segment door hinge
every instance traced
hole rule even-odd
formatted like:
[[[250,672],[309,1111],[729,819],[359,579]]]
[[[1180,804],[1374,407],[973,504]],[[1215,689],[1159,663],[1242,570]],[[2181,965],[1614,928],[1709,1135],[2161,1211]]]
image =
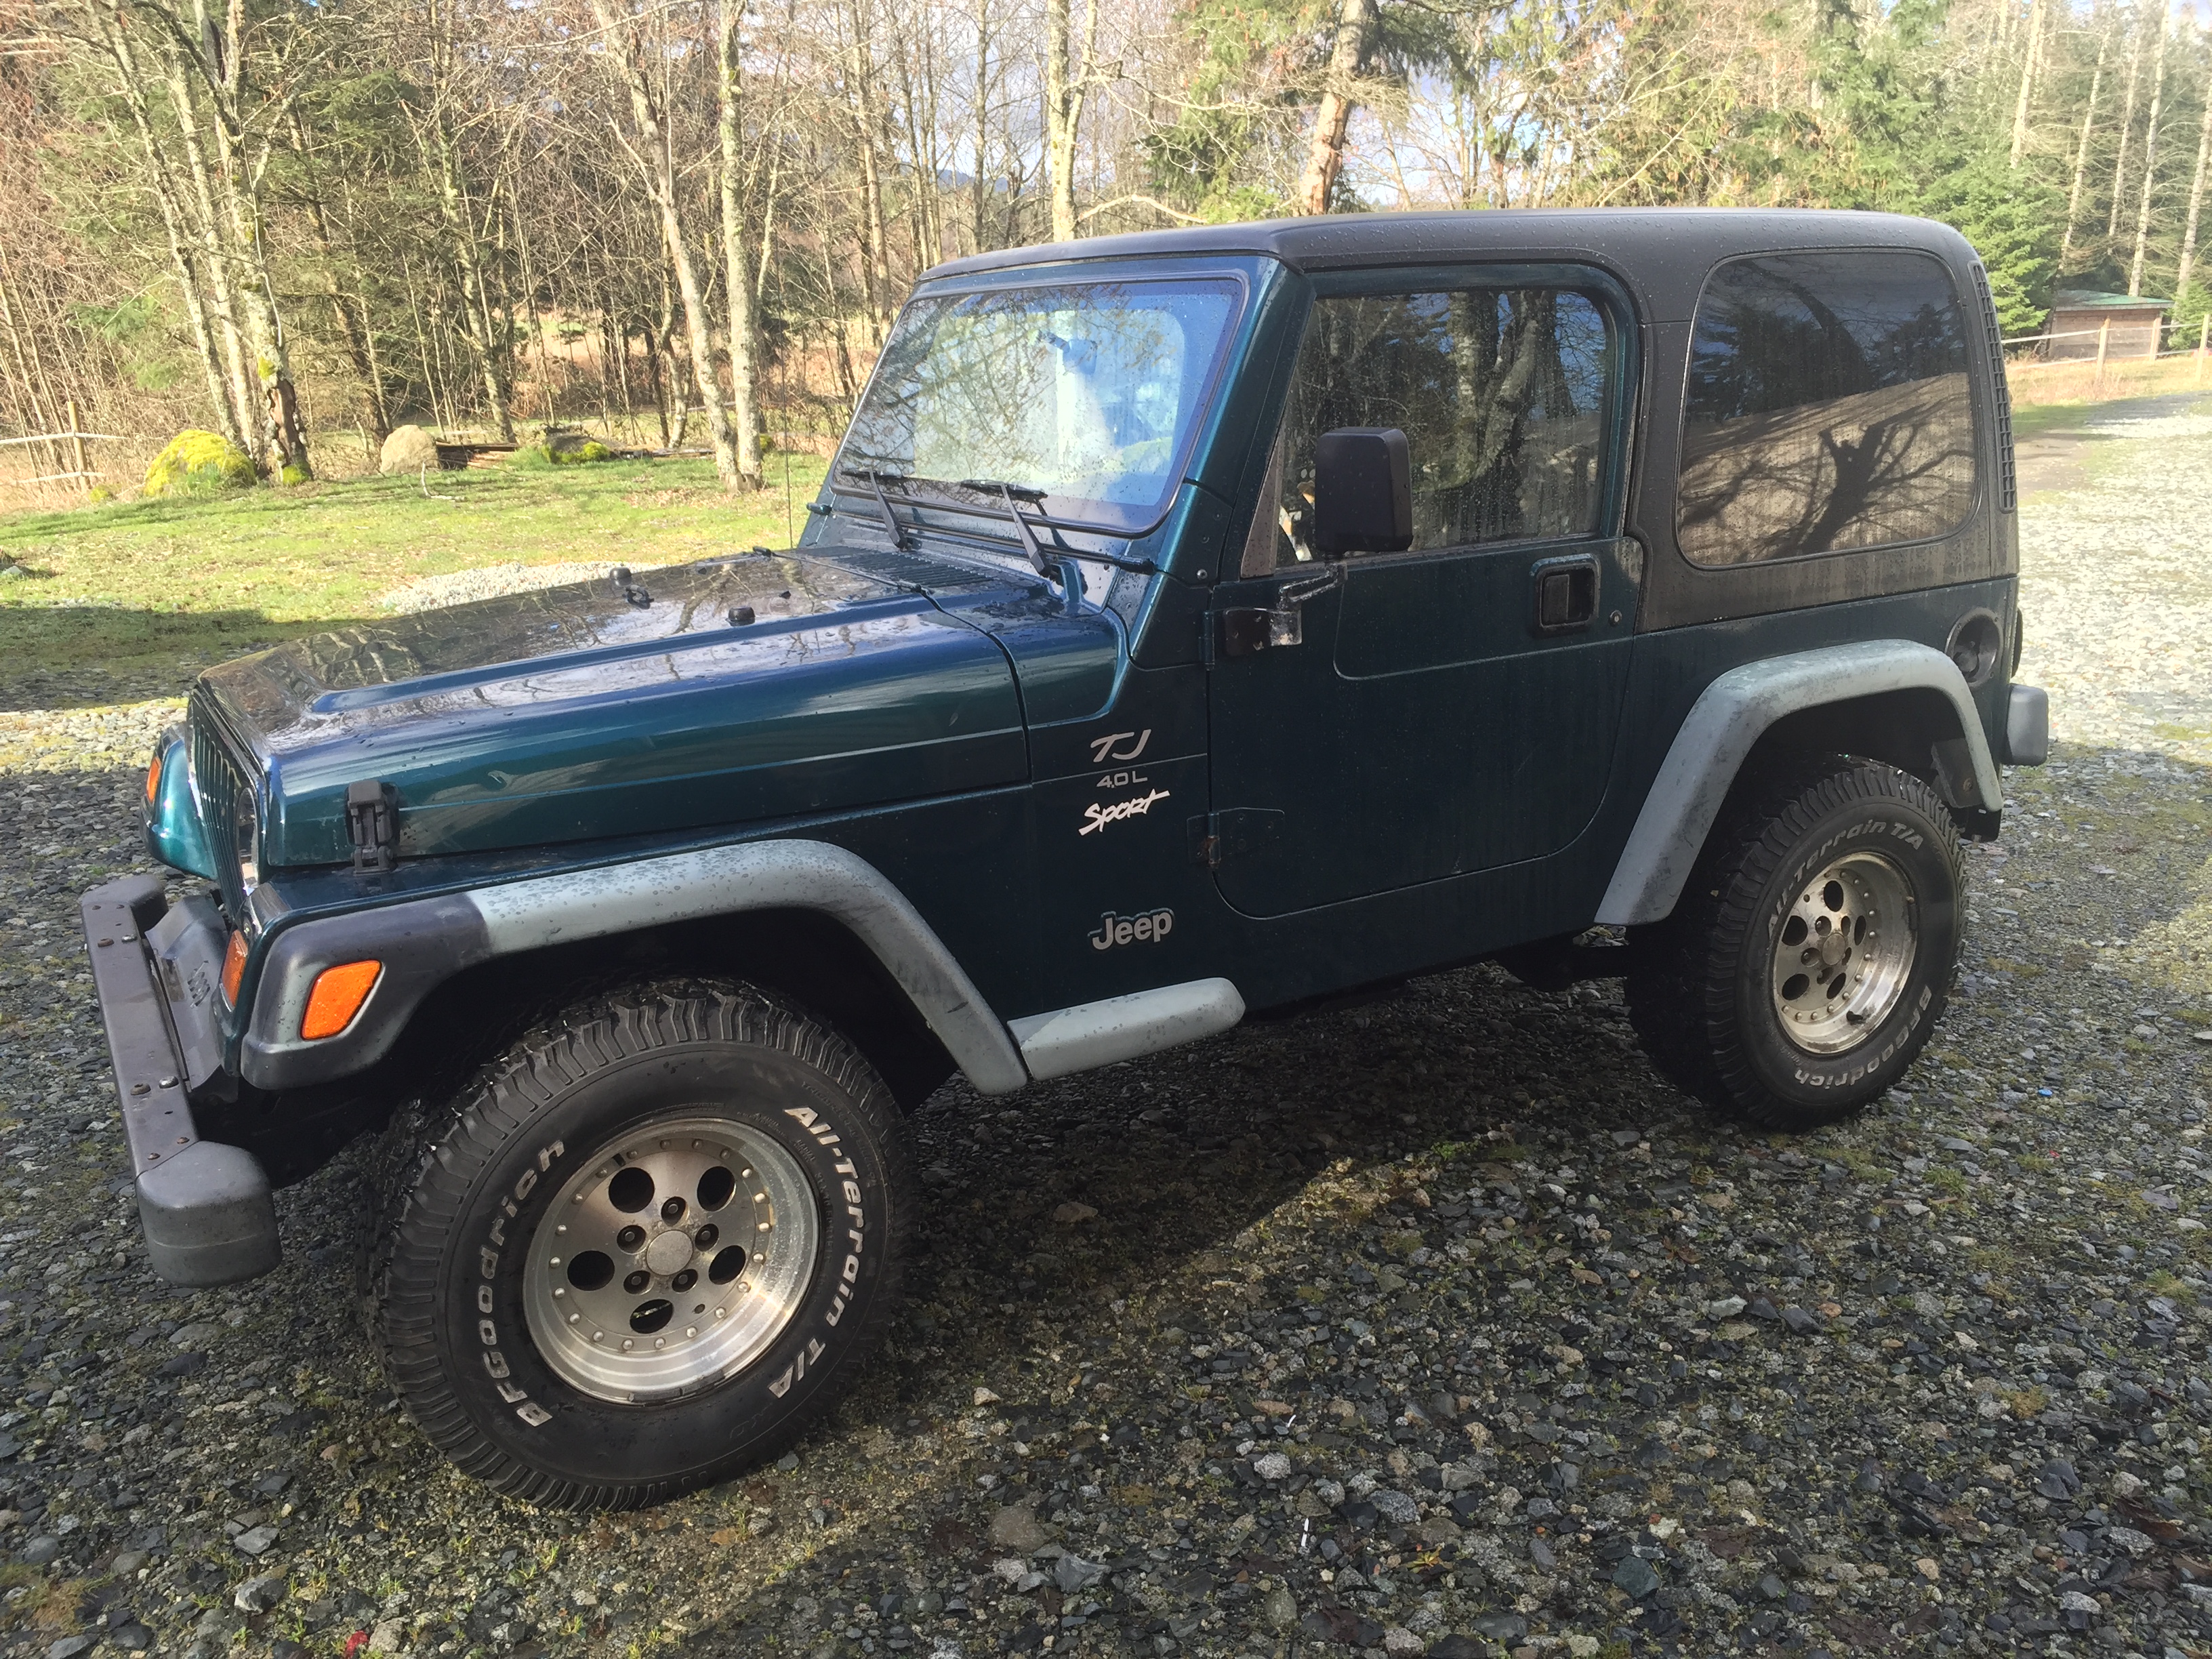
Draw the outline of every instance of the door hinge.
[[[398,838],[398,791],[388,782],[371,780],[349,783],[346,792],[345,813],[348,833],[352,848],[354,869],[390,870],[394,866]]]
[[[1275,841],[1287,816],[1279,810],[1241,808],[1192,817],[1188,822],[1188,836],[1194,862],[1210,871],[1232,858],[1249,855]]]
[[[1286,583],[1276,592],[1272,607],[1228,607],[1218,612],[1218,622],[1207,641],[1210,650],[1218,647],[1218,656],[1230,659],[1255,654],[1265,649],[1295,646],[1303,643],[1303,606],[1312,599],[1340,584],[1345,577],[1341,565],[1331,565],[1321,574]]]

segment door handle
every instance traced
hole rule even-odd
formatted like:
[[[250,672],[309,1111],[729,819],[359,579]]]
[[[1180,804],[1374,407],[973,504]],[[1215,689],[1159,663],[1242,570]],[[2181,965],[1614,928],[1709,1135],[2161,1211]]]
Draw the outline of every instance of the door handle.
[[[1539,635],[1558,635],[1587,629],[1595,617],[1599,587],[1597,561],[1592,555],[1571,555],[1540,560],[1532,568],[1532,629]]]

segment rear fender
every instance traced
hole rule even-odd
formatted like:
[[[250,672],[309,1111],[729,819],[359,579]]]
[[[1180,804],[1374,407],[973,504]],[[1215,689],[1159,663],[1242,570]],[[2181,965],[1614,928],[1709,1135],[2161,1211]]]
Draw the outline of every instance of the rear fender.
[[[1647,796],[1595,919],[1601,925],[1632,926],[1656,922],[1669,915],[1735,781],[1756,747],[1786,720],[1820,725],[1821,711],[1873,701],[1867,727],[1847,722],[1858,741],[1839,741],[1844,727],[1822,736],[1824,745],[1876,755],[1929,780],[1953,808],[1992,820],[2002,802],[2002,787],[1979,714],[1959,667],[1940,650],[1910,641],[1889,640],[1821,648],[1747,664],[1715,678],[1690,709]]]

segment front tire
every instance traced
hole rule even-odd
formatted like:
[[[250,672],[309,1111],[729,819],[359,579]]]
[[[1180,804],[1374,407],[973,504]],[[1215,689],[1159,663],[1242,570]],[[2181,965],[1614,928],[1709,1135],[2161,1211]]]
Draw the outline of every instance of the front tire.
[[[1962,941],[1964,877],[1956,825],[1927,784],[1891,766],[1837,757],[1747,790],[1737,810],[1717,825],[1672,918],[1651,931],[1627,987],[1632,1018],[1653,1062],[1679,1086],[1769,1127],[1800,1131],[1837,1121],[1877,1097],[1911,1066],[1945,1006]]]
[[[466,1472],[509,1494],[563,1508],[621,1509],[653,1504],[777,1454],[846,1391],[894,1311],[915,1202],[912,1165],[902,1121],[888,1091],[857,1050],[829,1029],[750,987],[687,981],[628,990],[577,1006],[522,1039],[439,1115],[407,1114],[392,1129],[392,1182],[370,1270],[371,1297],[387,1374],[418,1425]]]

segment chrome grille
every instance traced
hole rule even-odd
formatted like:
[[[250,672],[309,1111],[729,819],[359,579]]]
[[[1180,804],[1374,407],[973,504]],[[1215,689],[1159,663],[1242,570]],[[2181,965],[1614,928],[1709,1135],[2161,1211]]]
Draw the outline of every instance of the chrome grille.
[[[240,854],[235,828],[240,797],[249,791],[248,772],[238,763],[204,694],[195,690],[190,702],[190,763],[205,832],[217,869],[223,909],[235,921],[244,917],[246,895],[240,874]]]

